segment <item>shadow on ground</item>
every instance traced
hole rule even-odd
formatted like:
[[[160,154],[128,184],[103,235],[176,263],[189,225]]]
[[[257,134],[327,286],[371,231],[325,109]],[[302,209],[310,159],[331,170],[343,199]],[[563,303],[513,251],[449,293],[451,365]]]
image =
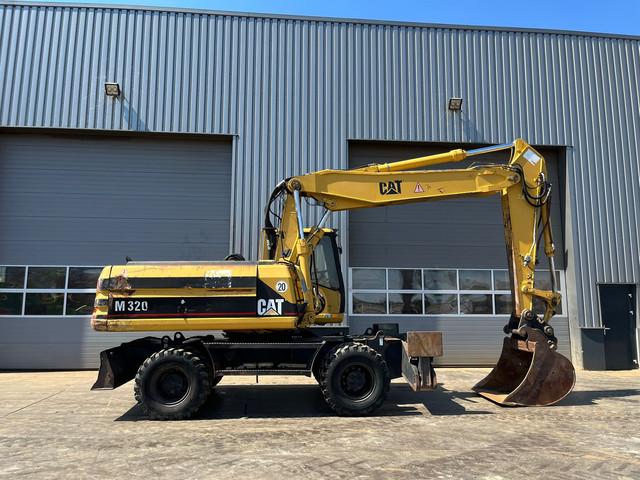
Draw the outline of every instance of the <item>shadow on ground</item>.
[[[194,418],[199,419],[281,418],[314,417],[332,417],[337,415],[325,404],[317,385],[219,385],[215,390],[207,402]],[[433,391],[415,393],[407,385],[392,384],[389,396],[383,407],[376,411],[375,416],[385,417],[431,415],[438,416],[482,415],[493,414],[498,407],[472,392],[446,390],[441,386]],[[616,390],[597,390],[575,391],[555,405],[562,406],[582,406],[595,405],[601,399],[615,399],[621,401],[636,402],[628,397],[640,396],[640,389],[620,389]],[[148,419],[139,405],[135,405],[115,421],[136,421]]]
[[[581,391],[574,391],[565,398],[556,404],[559,406],[578,406],[595,405],[598,400],[607,399],[613,399],[637,403],[637,400],[631,400],[625,397],[640,396],[640,389],[621,389],[617,390],[603,390]]]
[[[325,404],[317,385],[221,385],[216,388],[207,402],[194,418],[201,419],[277,418],[316,417],[329,417],[337,415]],[[376,411],[375,416],[416,416],[428,414],[433,415],[477,415],[490,414],[494,412],[477,409],[478,405],[485,401],[472,392],[458,392],[446,390],[441,387],[433,391],[414,393],[408,386],[392,384],[389,396],[383,407]],[[137,405],[115,420],[120,421],[135,421],[148,419],[141,407]],[[463,405],[466,403],[477,408],[469,410]]]

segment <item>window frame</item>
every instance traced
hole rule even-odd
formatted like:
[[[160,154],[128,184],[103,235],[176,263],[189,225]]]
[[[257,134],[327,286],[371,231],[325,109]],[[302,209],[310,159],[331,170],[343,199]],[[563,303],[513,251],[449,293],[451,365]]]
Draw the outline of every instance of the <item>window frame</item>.
[[[483,317],[495,317],[508,318],[511,314],[502,314],[496,313],[496,301],[495,296],[501,294],[511,294],[510,290],[495,289],[495,272],[509,272],[504,268],[483,269],[479,268],[427,267],[376,267],[349,267],[348,290],[348,315],[359,317],[365,316],[406,317],[412,318],[419,317],[470,317],[474,318]],[[400,269],[422,270],[422,290],[412,290],[389,289],[389,271]],[[384,294],[386,299],[386,313],[354,313],[353,304],[353,293],[373,293]],[[389,294],[417,294],[421,295],[423,314],[413,314],[390,313]],[[354,269],[363,270],[372,269],[385,271],[385,289],[354,289],[352,283],[352,273]],[[456,283],[457,289],[434,290],[425,288],[424,275],[424,270],[444,270],[456,272]],[[452,294],[457,296],[457,313],[444,313],[440,314],[426,313],[425,294]],[[492,313],[478,314],[461,313],[460,298],[464,294],[487,294],[491,296]],[[460,290],[460,272],[468,270],[489,271],[491,275],[491,289],[475,290]],[[559,278],[558,290],[563,299],[562,313],[555,316],[563,319],[568,316],[566,304],[565,271],[557,270]],[[541,269],[536,272],[542,274],[548,274],[548,269]]]
[[[69,293],[96,293],[96,287],[83,289],[75,288],[68,288],[69,278],[69,272],[71,268],[97,268],[101,269],[105,266],[93,265],[54,265],[32,264],[27,265],[9,264],[3,264],[2,267],[16,267],[25,268],[24,282],[22,288],[0,288],[0,293],[22,293],[22,302],[21,313],[17,314],[0,314],[0,318],[17,317],[33,318],[72,317],[82,318],[91,316],[91,314],[71,315],[67,315],[67,297]],[[52,293],[63,294],[62,314],[43,315],[25,314],[27,294],[36,294],[38,293]],[[64,288],[28,288],[28,277],[30,268],[65,268],[65,279]]]

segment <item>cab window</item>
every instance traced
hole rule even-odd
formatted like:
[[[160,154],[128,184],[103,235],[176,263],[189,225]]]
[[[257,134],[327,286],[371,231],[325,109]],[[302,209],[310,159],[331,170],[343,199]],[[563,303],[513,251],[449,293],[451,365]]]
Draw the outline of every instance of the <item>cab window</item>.
[[[319,242],[314,251],[313,257],[312,272],[314,283],[323,287],[335,290],[339,290],[341,284],[339,276],[338,269],[336,264],[337,258],[333,248],[334,244],[329,236],[325,236]]]

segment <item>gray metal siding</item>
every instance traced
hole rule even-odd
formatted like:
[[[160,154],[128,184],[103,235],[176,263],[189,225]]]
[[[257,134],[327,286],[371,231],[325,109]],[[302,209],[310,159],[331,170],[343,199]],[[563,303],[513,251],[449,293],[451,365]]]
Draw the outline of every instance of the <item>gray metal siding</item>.
[[[132,333],[95,332],[91,329],[88,317],[46,317],[24,317],[20,318],[0,317],[0,327],[3,332],[0,342],[0,369],[63,369],[99,368],[99,355],[102,350],[116,346],[123,342],[150,335],[150,332]]]
[[[21,369],[52,369],[56,370],[73,369],[94,369],[99,367],[101,351],[131,340],[148,336],[160,337],[168,332],[96,332],[91,328],[89,317],[83,316],[51,317],[0,317],[0,328],[3,334],[0,338],[0,370]],[[210,333],[194,331],[189,334],[196,335]]]
[[[0,71],[3,95],[0,101],[0,126],[25,126],[116,129],[140,131],[230,133],[238,135],[234,152],[232,248],[255,257],[263,204],[270,189],[281,177],[327,167],[347,167],[347,139],[499,143],[521,136],[538,145],[567,145],[568,195],[573,218],[570,259],[575,265],[578,317],[583,326],[600,325],[596,302],[596,282],[640,282],[639,204],[640,104],[640,43],[638,39],[577,34],[283,18],[242,15],[135,9],[0,5]],[[102,90],[104,80],[120,81],[125,97],[115,102],[105,97]],[[465,98],[461,114],[446,112],[446,100],[455,94]],[[345,232],[347,215],[338,215],[336,222]]]
[[[484,198],[464,198],[352,211],[349,215],[349,262],[352,267],[360,266],[470,268],[507,268],[501,200],[498,195]],[[349,151],[349,166],[355,167],[371,163],[384,163],[446,151],[456,147],[452,145],[433,145],[364,143],[359,142],[351,145]],[[557,151],[540,149],[548,164],[549,179],[552,184],[552,213],[555,244],[558,252],[557,267],[563,268],[562,216],[560,207],[562,192],[559,188]],[[475,162],[506,162],[509,156],[495,154],[455,164],[439,165],[433,168],[463,168]],[[540,252],[541,268],[548,268],[542,251]]]
[[[221,259],[229,253],[231,142],[227,140],[193,140],[161,138],[139,138],[123,136],[0,134],[0,264],[101,265],[123,262],[126,254],[137,260],[186,260]],[[94,368],[98,366],[100,351],[132,339],[150,334],[98,332],[91,329],[88,316],[0,317],[0,369]]]

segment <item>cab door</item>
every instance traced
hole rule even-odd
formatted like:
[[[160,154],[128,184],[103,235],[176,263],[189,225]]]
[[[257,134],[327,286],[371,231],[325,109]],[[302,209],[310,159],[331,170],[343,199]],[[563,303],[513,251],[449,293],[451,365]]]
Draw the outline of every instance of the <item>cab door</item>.
[[[327,232],[317,245],[312,256],[311,273],[313,287],[317,301],[314,307],[317,316],[326,323],[342,323],[345,306],[345,292],[340,263],[340,253],[337,245],[335,232]]]

